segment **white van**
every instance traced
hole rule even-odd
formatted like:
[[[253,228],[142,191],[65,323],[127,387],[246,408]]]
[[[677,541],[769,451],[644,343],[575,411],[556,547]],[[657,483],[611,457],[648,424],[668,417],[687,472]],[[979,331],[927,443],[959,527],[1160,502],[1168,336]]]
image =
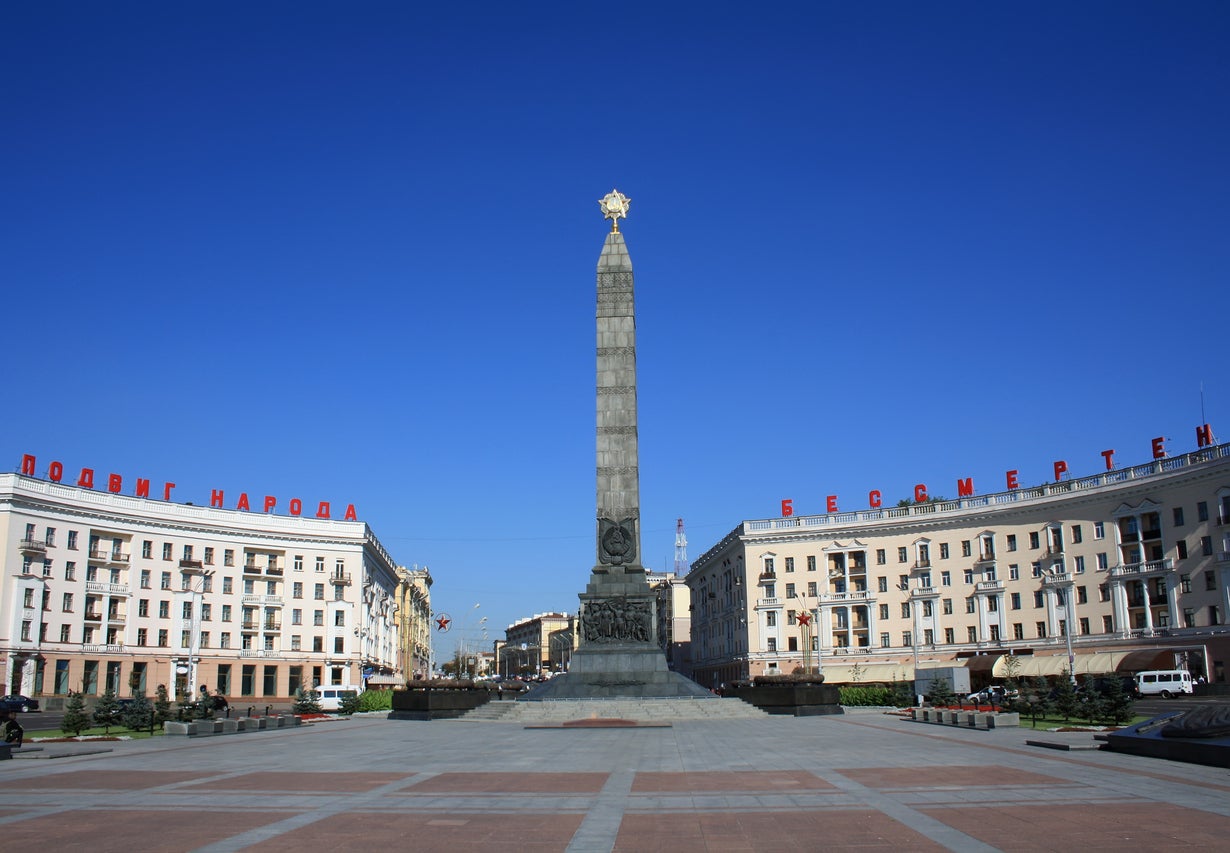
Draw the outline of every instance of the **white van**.
[[[1181,670],[1141,671],[1136,676],[1136,682],[1141,696],[1159,695],[1163,698],[1169,698],[1178,694],[1193,694],[1193,682],[1189,672]]]
[[[338,687],[335,686],[331,687],[320,687],[315,689],[319,696],[318,703],[324,711],[336,711],[340,709],[340,704],[341,700],[347,697],[352,697],[357,695],[358,691],[352,688]]]

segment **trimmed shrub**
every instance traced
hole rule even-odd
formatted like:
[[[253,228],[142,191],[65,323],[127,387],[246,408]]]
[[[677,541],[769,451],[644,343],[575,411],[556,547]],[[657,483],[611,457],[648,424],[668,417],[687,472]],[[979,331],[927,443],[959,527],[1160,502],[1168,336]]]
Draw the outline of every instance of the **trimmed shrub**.
[[[856,707],[886,706],[895,705],[893,692],[888,687],[853,685],[840,687],[840,703],[845,706]]]

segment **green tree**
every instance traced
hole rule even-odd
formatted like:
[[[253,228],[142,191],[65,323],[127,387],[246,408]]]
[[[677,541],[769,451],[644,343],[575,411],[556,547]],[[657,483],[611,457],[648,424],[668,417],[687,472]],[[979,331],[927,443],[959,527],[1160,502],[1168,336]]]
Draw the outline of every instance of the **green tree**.
[[[362,698],[362,694],[356,692],[354,695],[346,695],[340,698],[339,703],[339,713],[346,715],[351,715],[361,710]]]
[[[1104,711],[1105,719],[1114,724],[1120,725],[1130,720],[1133,715],[1133,704],[1131,696],[1124,688],[1121,678],[1113,675],[1107,682],[1104,695],[1105,706]]]
[[[929,697],[932,706],[937,707],[945,707],[951,705],[954,701],[956,697],[951,688],[947,679],[939,678],[931,682]]]
[[[1036,723],[1038,719],[1047,715],[1051,709],[1050,692],[1051,688],[1045,678],[1035,677],[1020,689],[1018,698],[1014,701],[1012,708],[1018,712],[1029,715],[1032,721]]]
[[[111,726],[120,724],[121,714],[117,698],[113,690],[108,687],[100,697],[94,709],[92,716],[95,725],[103,726],[107,735]]]
[[[154,701],[154,718],[156,726],[160,726],[164,723],[172,718],[171,702],[170,701],[168,691],[165,685],[159,684],[156,690],[156,697]]]
[[[1077,703],[1079,716],[1087,721],[1092,725],[1105,716],[1106,708],[1106,703],[1100,691],[1091,687],[1077,693]]]
[[[322,709],[319,703],[319,695],[311,683],[305,686],[301,686],[296,690],[292,709],[294,714],[300,714],[321,713]]]
[[[1078,699],[1069,671],[1065,668],[1059,683],[1054,690],[1054,706],[1057,713],[1063,716],[1064,721],[1068,721],[1078,711]]]
[[[123,710],[120,722],[124,727],[134,731],[151,727],[154,710],[151,701],[142,694],[138,694]]]
[[[89,727],[91,722],[90,715],[85,708],[83,693],[70,691],[65,706],[65,711],[61,726],[61,731],[74,736],[79,736],[81,732]]]
[[[203,685],[194,709],[195,713],[197,719],[214,719],[214,698]]]
[[[894,677],[890,690],[891,696],[890,700],[893,705],[900,708],[910,707],[914,705],[916,701],[913,689],[913,682],[899,681]]]

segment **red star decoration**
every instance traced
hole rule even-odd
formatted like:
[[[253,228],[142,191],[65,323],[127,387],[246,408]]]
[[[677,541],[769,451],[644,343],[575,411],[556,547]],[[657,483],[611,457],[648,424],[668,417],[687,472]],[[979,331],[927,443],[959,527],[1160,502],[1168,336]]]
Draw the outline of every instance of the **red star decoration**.
[[[446,616],[442,616],[436,619],[437,629],[441,631],[447,631],[452,620]]]
[[[811,618],[810,614],[804,612],[797,615],[797,619],[798,623],[803,626],[810,626]]]

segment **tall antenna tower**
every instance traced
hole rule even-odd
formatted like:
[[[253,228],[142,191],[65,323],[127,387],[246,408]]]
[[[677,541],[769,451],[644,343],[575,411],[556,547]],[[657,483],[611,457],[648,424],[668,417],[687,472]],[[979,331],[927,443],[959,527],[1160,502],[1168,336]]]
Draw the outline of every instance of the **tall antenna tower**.
[[[674,570],[677,577],[682,577],[687,574],[688,569],[687,542],[684,530],[684,520],[680,517],[677,521],[677,528],[675,540],[675,551]]]

